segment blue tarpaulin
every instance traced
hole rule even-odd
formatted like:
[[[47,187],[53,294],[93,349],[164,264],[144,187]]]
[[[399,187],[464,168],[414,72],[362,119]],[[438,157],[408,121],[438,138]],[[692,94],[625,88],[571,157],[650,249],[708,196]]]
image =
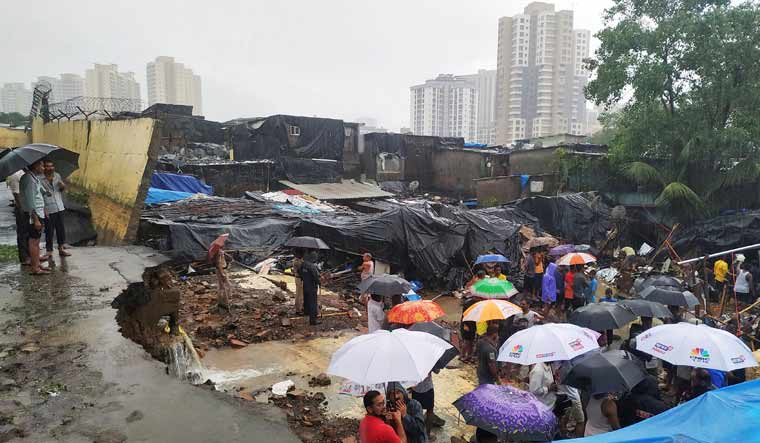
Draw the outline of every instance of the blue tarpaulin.
[[[756,443],[760,442],[760,379],[712,391],[672,409],[636,424],[616,431],[591,437],[570,440],[566,442],[585,443],[725,443],[729,442]]]
[[[201,193],[209,195],[213,195],[213,191],[212,187],[203,183],[193,176],[168,173],[162,173],[154,172],[151,178],[151,187],[158,189],[172,191],[177,191],[195,194],[196,193]]]
[[[145,205],[151,205],[161,203],[179,201],[193,196],[195,193],[184,192],[167,190],[150,187],[145,201]]]

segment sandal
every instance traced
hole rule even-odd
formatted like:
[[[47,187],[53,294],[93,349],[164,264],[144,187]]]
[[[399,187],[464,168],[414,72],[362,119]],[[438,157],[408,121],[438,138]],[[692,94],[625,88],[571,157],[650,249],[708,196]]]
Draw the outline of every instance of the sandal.
[[[41,269],[35,272],[30,272],[29,275],[36,276],[43,275],[47,275],[51,274],[50,270],[45,269]]]

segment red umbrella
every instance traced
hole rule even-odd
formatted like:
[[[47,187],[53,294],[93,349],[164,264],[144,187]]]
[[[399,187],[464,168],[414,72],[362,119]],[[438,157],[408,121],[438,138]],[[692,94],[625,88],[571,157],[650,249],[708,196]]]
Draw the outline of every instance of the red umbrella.
[[[209,247],[207,257],[208,262],[212,261],[223,247],[229,236],[229,234],[227,233],[221,235],[214,240]]]

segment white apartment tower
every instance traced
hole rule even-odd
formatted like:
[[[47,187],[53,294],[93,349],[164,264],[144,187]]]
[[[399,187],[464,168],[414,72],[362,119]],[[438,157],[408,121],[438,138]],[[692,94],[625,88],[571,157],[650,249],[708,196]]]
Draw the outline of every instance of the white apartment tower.
[[[186,67],[181,63],[176,63],[173,57],[160,56],[147,64],[148,100],[148,106],[158,103],[189,105],[193,106],[193,115],[202,115],[202,103],[201,80],[200,76],[194,74],[192,70]]]
[[[495,107],[497,70],[481,70],[476,74],[460,76],[469,80],[474,84],[478,92],[477,123],[477,129],[476,142],[491,145],[495,143]]]
[[[526,6],[523,13],[512,17],[502,17],[499,21],[497,64],[496,121],[496,143],[507,144],[516,140],[565,133],[581,135],[586,132],[586,125],[584,89],[588,80],[588,75],[583,66],[583,61],[589,54],[590,31],[573,29],[573,11],[555,11],[552,3],[534,2]]]
[[[0,90],[0,112],[4,112],[8,113],[15,112],[25,115],[29,115],[31,109],[32,99],[32,91],[26,87],[24,83],[16,82],[12,83],[5,83]]]
[[[476,140],[477,134],[477,118],[478,92],[475,85],[468,79],[448,74],[443,74],[432,80],[428,80],[424,84],[411,87],[411,118],[412,130],[415,135],[425,135],[447,137],[462,137],[468,142]]]
[[[122,98],[135,100],[130,111],[137,112],[141,111],[140,100],[140,87],[133,72],[119,72],[117,64],[94,64],[94,68],[86,70],[85,81],[85,95],[89,97],[112,98]]]

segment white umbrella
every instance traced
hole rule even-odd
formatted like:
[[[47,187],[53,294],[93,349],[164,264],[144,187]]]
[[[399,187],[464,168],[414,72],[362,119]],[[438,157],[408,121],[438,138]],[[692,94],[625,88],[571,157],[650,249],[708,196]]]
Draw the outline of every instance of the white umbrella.
[[[353,338],[334,353],[327,371],[328,374],[339,376],[361,385],[372,385],[394,381],[404,381],[416,384],[426,378],[429,373],[446,350],[453,346],[449,343],[431,334],[403,329],[391,331],[380,330]]]
[[[556,323],[541,325],[536,325],[513,334],[501,347],[497,360],[524,365],[530,365],[540,362],[545,362],[569,360],[599,347],[595,337],[586,329],[572,324]]]
[[[753,357],[752,352],[742,341],[729,332],[704,325],[698,325],[683,323],[662,325],[654,327],[636,337],[636,349],[675,365],[688,366],[727,371],[756,366],[758,365]]]

